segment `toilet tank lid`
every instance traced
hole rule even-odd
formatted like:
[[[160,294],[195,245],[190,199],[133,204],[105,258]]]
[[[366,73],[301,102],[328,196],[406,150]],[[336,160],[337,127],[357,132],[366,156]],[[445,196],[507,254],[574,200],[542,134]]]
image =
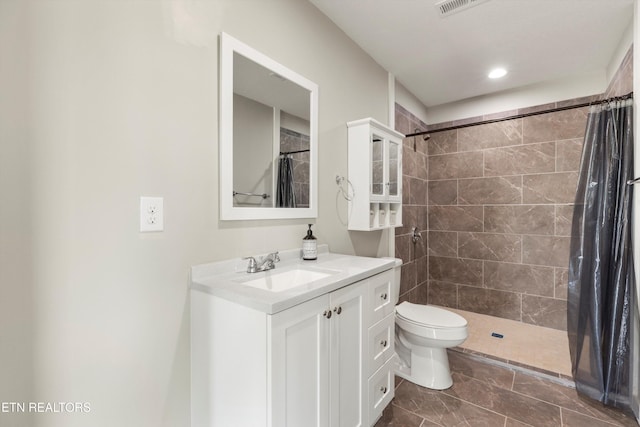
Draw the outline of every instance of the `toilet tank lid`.
[[[459,327],[463,327],[467,325],[466,319],[459,315],[450,311],[430,305],[413,304],[406,301],[396,306],[396,313],[409,321],[426,325],[436,328]]]

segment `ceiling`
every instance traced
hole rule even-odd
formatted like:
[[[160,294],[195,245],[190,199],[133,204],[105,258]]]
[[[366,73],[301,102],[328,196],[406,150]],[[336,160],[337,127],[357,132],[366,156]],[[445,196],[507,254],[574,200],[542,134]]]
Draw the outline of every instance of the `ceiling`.
[[[633,0],[490,0],[442,18],[434,5],[439,0],[309,0],[318,8],[427,107],[432,107],[478,96],[545,82],[570,78],[588,73],[605,72],[633,18]],[[509,71],[506,77],[498,80],[488,79],[487,75],[491,68],[501,66]]]

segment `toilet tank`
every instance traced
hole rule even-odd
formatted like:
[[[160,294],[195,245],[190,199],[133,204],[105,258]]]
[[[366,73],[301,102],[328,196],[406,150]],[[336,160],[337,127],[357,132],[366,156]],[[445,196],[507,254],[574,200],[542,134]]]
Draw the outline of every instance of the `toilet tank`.
[[[396,258],[387,257],[386,259],[391,259],[395,260],[394,268],[394,282],[392,288],[392,302],[395,306],[398,303],[401,277],[401,270],[403,262],[402,259]]]

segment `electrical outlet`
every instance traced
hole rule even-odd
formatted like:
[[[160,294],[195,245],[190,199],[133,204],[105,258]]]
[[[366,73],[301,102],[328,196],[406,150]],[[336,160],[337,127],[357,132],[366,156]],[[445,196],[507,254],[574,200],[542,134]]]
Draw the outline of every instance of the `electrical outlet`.
[[[144,232],[163,231],[163,197],[140,197],[140,232]]]

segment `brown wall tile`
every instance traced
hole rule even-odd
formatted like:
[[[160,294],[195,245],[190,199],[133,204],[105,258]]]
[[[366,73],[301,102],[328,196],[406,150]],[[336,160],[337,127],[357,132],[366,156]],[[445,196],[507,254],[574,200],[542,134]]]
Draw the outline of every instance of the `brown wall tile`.
[[[475,152],[470,152],[450,154],[432,156],[428,158],[428,175],[430,180],[460,178],[481,177],[483,173],[482,159],[483,155],[482,152],[477,151]]]
[[[415,260],[416,270],[416,281],[418,285],[426,284],[428,280],[428,256],[423,256]]]
[[[488,232],[505,233],[554,235],[554,206],[548,205],[520,205],[516,206],[484,206],[484,231]]]
[[[428,304],[446,307],[457,308],[457,293],[458,285],[450,283],[440,282],[431,280],[428,285]]]
[[[557,299],[567,300],[568,284],[568,269],[564,268],[555,268],[555,274],[554,272],[555,282],[554,280],[555,286],[555,290],[554,297]]]
[[[429,258],[429,280],[433,280],[445,282],[463,284],[475,286],[482,286],[482,261],[458,258],[429,257]]]
[[[429,252],[429,256],[450,257],[458,257],[457,238],[457,232],[428,231]]]
[[[417,163],[417,157],[414,152],[413,149],[406,145],[403,145],[403,154],[402,158],[403,168],[403,176],[414,177],[418,177],[419,173]]]
[[[458,204],[480,205],[485,204],[517,204],[521,203],[522,197],[522,178],[519,176],[508,176],[504,177],[462,179],[458,181]]]
[[[492,123],[480,126],[475,126],[458,129],[458,151],[467,151],[506,146],[522,144],[522,119],[516,119],[514,120],[509,120]]]
[[[555,173],[523,176],[523,203],[528,204],[553,204],[574,203],[575,199],[578,176],[577,172],[565,172],[561,173]]]
[[[534,295],[553,297],[555,284],[554,267],[548,267],[518,264],[486,261],[484,265],[484,287],[495,289]]]
[[[427,205],[427,181],[421,179],[415,178],[410,178],[409,203],[411,205]]]
[[[404,204],[402,211],[402,220],[403,226],[395,229],[395,235],[398,236],[410,233],[412,226],[417,226],[417,222],[418,214],[420,207],[406,204]]]
[[[531,236],[525,235],[523,238],[523,262],[529,264],[551,266],[566,268],[568,267],[569,255],[570,237],[540,236]]]
[[[510,262],[522,262],[522,238],[520,235],[508,234],[472,233],[466,232],[460,232],[458,235],[458,253],[460,257],[474,259]]]
[[[521,303],[521,296],[517,293],[465,286],[458,286],[458,309],[514,320],[521,321],[521,313],[520,309]]]
[[[546,142],[548,143],[533,144],[522,146],[502,148],[489,150],[485,151],[484,170],[485,176],[518,175],[525,174],[551,172],[555,172],[556,154],[556,142]]]
[[[563,111],[532,116],[523,119],[523,141],[525,144],[579,138],[583,138],[585,132],[587,120],[588,106],[576,109],[571,109]]]
[[[523,295],[522,300],[522,321],[526,323],[562,330],[567,330],[566,317],[566,301],[549,298],[527,295]]]
[[[414,262],[405,263],[402,265],[401,272],[401,283],[399,293],[400,296],[412,289],[417,285],[416,278],[416,266]]]
[[[403,173],[402,182],[403,187],[402,196],[402,201],[403,205],[408,205],[409,203],[410,187],[410,180],[413,178]]]
[[[430,139],[427,141],[425,141],[428,147],[428,154],[431,155],[443,154],[456,152],[458,151],[457,144],[457,130],[450,130],[452,131],[437,132],[430,135]]]
[[[458,188],[458,180],[440,180],[438,181],[428,181],[428,204],[433,205],[458,205],[458,200],[457,194]]]
[[[559,236],[571,236],[572,221],[573,217],[574,205],[555,205],[555,234]]]
[[[558,141],[556,144],[556,171],[560,172],[563,171],[579,171],[580,163],[582,153],[583,143],[583,139],[571,139],[569,140]]]
[[[405,264],[414,260],[412,258],[411,237],[408,235],[395,236],[395,248],[396,252],[395,256],[403,260]]]
[[[482,206],[429,206],[428,211],[429,230],[455,231],[482,231],[483,225],[483,210]]]

